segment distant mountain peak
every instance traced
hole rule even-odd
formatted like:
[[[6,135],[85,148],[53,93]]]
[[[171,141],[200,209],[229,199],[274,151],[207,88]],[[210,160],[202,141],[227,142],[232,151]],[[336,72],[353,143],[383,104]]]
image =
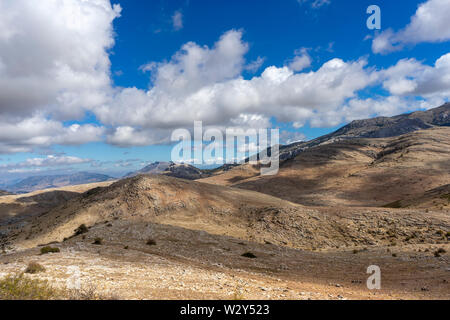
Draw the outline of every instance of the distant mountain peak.
[[[367,119],[353,121],[332,133],[328,134],[306,142],[298,142],[280,147],[280,160],[285,160],[293,158],[303,151],[312,147],[337,140],[361,138],[386,138],[398,136],[420,130],[428,129],[433,127],[450,126],[450,103],[446,103],[442,106],[424,111],[420,111],[389,117],[378,117]]]
[[[164,175],[179,178],[190,180],[194,180],[207,177],[208,175],[206,172],[191,165],[187,164],[178,164],[171,161],[169,162],[161,162],[157,161],[159,162],[154,162],[137,171],[128,173],[124,178],[132,177],[137,175],[144,174],[149,174]]]

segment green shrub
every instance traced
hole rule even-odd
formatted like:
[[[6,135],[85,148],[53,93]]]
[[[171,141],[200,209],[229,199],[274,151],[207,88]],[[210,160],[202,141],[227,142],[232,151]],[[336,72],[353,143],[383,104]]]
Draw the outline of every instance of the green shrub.
[[[244,257],[253,259],[257,258],[257,256],[251,252],[247,252],[241,255]]]
[[[95,238],[94,242],[93,243],[93,244],[98,245],[102,245],[103,243],[103,239],[101,238]]]
[[[393,202],[383,206],[385,208],[392,208],[397,209],[402,208],[402,204],[400,200]]]
[[[89,231],[88,227],[84,224],[80,225],[75,231],[75,236],[83,234],[88,232]]]
[[[25,273],[34,274],[42,272],[45,272],[45,268],[43,266],[36,262],[30,262],[25,270]]]
[[[55,247],[55,248],[48,246],[46,246],[40,249],[41,256],[42,255],[50,253],[59,253],[60,251],[60,249]]]
[[[446,253],[446,250],[442,248],[440,248],[434,252],[434,256],[437,257],[441,257],[442,254]]]
[[[155,246],[157,244],[155,240],[153,239],[148,239],[146,243],[147,245],[151,246]]]

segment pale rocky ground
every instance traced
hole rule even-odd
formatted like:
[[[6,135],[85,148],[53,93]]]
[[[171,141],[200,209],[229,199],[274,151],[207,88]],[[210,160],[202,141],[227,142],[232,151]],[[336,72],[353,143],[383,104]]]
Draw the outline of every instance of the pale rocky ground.
[[[448,254],[439,258],[433,257],[433,251],[438,248],[450,249],[449,244],[423,245],[409,245],[398,247],[371,247],[356,254],[349,250],[335,250],[315,252],[296,250],[240,241],[234,238],[213,236],[205,233],[186,230],[167,233],[172,227],[152,225],[151,229],[156,241],[156,246],[147,246],[144,239],[140,240],[130,239],[118,241],[105,240],[105,244],[100,246],[92,244],[96,229],[83,241],[80,237],[55,246],[62,248],[60,253],[39,255],[39,249],[31,249],[18,253],[0,256],[0,276],[24,270],[29,262],[35,261],[45,266],[47,272],[30,276],[42,279],[47,279],[55,285],[64,287],[70,275],[68,267],[75,266],[80,268],[82,287],[94,287],[101,295],[115,299],[325,299],[450,299],[450,267]],[[366,286],[366,267],[374,264],[381,267],[382,290],[369,291]],[[249,250],[256,255],[256,259],[243,258],[239,255]],[[395,252],[397,257],[391,255]]]
[[[104,297],[115,299],[337,299],[450,299],[450,258],[448,252],[437,258],[433,253],[440,248],[450,251],[449,241],[437,235],[426,244],[415,243],[409,244],[403,239],[392,245],[350,245],[339,248],[328,248],[312,250],[295,249],[284,246],[243,240],[238,238],[168,225],[113,220],[93,225],[88,233],[59,243],[50,244],[61,249],[60,253],[40,255],[40,247],[0,255],[0,276],[24,270],[29,262],[38,262],[46,268],[46,272],[30,276],[41,279],[47,279],[54,285],[64,287],[69,276],[68,271],[71,266],[80,267],[82,288],[93,288]],[[367,290],[366,281],[369,275],[365,272],[370,265],[377,265],[381,268],[382,290]],[[251,259],[240,256],[246,252],[252,252],[257,258]],[[92,244],[97,237],[103,238],[103,245]],[[156,245],[150,246],[145,243],[150,238],[156,240]],[[442,226],[447,228],[450,224],[447,219]]]

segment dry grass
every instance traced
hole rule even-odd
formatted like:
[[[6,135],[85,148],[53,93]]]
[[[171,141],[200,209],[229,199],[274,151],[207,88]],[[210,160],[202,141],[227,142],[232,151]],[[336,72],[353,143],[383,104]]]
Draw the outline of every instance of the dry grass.
[[[113,295],[108,295],[100,294],[94,286],[92,285],[78,289],[61,289],[52,287],[47,280],[42,280],[26,276],[23,272],[16,274],[11,274],[0,280],[0,300],[118,300],[119,298]],[[32,274],[37,272],[28,272]],[[35,266],[33,266],[33,270],[35,270]],[[31,262],[29,266],[30,269]]]
[[[40,264],[36,262],[30,262],[27,267],[25,271],[25,273],[34,274],[42,272],[45,272],[46,269]]]
[[[9,275],[0,281],[0,300],[58,300],[61,295],[59,291],[51,287],[48,282],[44,280],[34,279],[27,277],[22,273],[19,274]]]
[[[41,248],[40,252],[41,254],[42,255],[50,253],[59,253],[60,251],[60,249],[59,248],[55,248],[48,246],[44,246],[46,247]]]

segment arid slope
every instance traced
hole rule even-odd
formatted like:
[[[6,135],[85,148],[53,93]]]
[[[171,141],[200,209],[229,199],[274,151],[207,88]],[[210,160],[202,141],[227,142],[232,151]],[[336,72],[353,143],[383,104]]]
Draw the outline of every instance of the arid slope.
[[[74,235],[74,230],[84,223],[87,227],[103,225],[103,233],[111,237],[120,237],[128,225],[144,226],[149,223],[179,227],[261,243],[269,243],[296,248],[325,248],[350,247],[361,245],[389,244],[395,239],[402,239],[408,237],[414,242],[426,243],[440,240],[442,236],[435,234],[439,231],[449,229],[450,219],[447,215],[437,212],[398,212],[393,216],[389,210],[381,209],[367,209],[327,211],[313,209],[260,193],[161,176],[147,176],[143,175],[116,182],[108,187],[93,189],[45,213],[25,219],[17,223],[0,228],[0,233],[4,234],[3,243],[14,248],[30,248],[38,245],[67,239]],[[113,233],[106,225],[112,221],[122,221],[124,230]]]
[[[215,184],[227,185],[265,193],[300,204],[314,206],[332,206],[336,205],[353,206],[382,206],[398,200],[422,194],[426,191],[446,185],[450,183],[450,127],[437,127],[392,138],[366,139],[353,139],[328,143],[305,150],[293,159],[282,162],[278,175],[261,177],[257,169],[247,164],[234,168],[220,175],[215,176],[199,181]]]

